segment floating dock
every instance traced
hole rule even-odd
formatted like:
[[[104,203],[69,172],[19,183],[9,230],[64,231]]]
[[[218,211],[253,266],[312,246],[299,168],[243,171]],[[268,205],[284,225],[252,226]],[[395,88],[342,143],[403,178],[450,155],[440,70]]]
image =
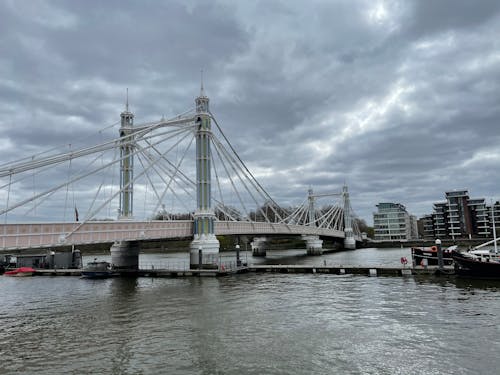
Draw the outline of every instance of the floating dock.
[[[381,266],[369,265],[365,266],[337,265],[253,265],[235,268],[219,269],[140,269],[136,271],[117,271],[113,276],[118,277],[208,277],[225,276],[242,273],[296,273],[346,275],[385,276],[435,275],[437,274],[454,275],[454,270],[453,266],[445,266],[442,272],[440,272],[438,266],[416,267]],[[82,269],[37,269],[34,276],[81,276]]]
[[[253,265],[248,267],[249,272],[257,272],[294,273],[321,273],[341,275],[350,274],[372,276],[400,276],[423,275],[433,275],[440,272],[437,266],[418,267],[378,266],[373,265],[367,266],[331,265],[258,265]],[[445,266],[442,273],[445,274],[454,274],[454,266]]]

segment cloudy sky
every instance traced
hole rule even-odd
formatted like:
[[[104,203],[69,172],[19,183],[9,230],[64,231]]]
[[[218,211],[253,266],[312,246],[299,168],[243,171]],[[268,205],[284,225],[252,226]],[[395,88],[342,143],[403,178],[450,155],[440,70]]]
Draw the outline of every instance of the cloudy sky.
[[[124,104],[127,87],[136,123],[172,116],[192,106],[199,92],[200,69],[204,70],[205,90],[211,101],[211,108],[234,147],[272,197],[283,205],[301,202],[310,186],[318,193],[339,191],[344,181],[349,186],[353,209],[370,224],[378,201],[400,202],[417,216],[432,212],[432,202],[443,200],[445,190],[469,189],[471,197],[500,198],[498,185],[500,165],[500,1],[436,0],[214,1],[45,1],[1,0],[0,5],[0,154],[4,162],[77,139],[118,120]]]

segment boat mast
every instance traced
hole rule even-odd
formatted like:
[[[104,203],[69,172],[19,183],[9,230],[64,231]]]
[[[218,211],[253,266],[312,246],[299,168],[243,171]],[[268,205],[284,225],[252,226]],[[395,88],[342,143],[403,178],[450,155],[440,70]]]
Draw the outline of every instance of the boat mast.
[[[496,232],[495,219],[494,212],[494,208],[493,199],[492,202],[491,207],[492,221],[493,231],[494,249],[496,255],[498,253],[497,246]]]

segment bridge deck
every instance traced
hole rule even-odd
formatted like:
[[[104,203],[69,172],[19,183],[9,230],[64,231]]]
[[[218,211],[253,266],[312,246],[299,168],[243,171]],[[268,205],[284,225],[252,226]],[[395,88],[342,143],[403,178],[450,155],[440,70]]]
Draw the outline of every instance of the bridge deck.
[[[161,239],[184,238],[193,237],[193,221],[188,220],[162,221],[140,221],[124,220],[122,221],[110,221],[78,223],[33,223],[11,224],[0,224],[0,250],[7,250],[61,246],[106,243],[121,241],[152,240]],[[256,222],[228,222],[220,221],[215,223],[215,235],[296,235],[309,234],[342,239],[346,236],[343,231],[299,225],[292,225],[276,223]]]

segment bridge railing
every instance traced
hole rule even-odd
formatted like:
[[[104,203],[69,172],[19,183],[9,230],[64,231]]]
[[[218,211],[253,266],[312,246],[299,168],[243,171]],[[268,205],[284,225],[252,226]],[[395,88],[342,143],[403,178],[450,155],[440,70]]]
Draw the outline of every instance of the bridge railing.
[[[168,238],[180,238],[192,236],[192,221],[127,221],[95,221],[83,223],[41,223],[19,224],[0,224],[0,245],[2,249],[35,248],[57,246],[89,244],[131,240],[142,240]]]
[[[151,263],[149,262],[139,262],[139,269],[145,271],[182,271],[186,271],[190,270],[190,260],[175,260],[173,261],[163,261]],[[229,271],[237,269],[237,265],[236,260],[215,262],[213,265],[214,269],[221,271]]]
[[[83,223],[40,223],[18,224],[0,224],[0,249],[4,250],[92,244],[120,241],[147,240],[191,237],[193,232],[193,222],[189,220],[155,221],[119,221],[95,221]],[[307,234],[342,238],[346,238],[343,231],[299,225],[292,225],[276,223],[252,222],[216,221],[215,226],[215,235],[260,235],[285,234],[298,235]]]
[[[180,271],[184,271],[189,270],[190,266],[189,260],[177,260],[173,261],[163,261],[151,263],[147,262],[139,262],[139,270],[152,270],[150,271],[159,270]]]
[[[333,229],[320,228],[311,226],[285,224],[279,223],[255,222],[216,221],[215,224],[215,233],[218,235],[241,234],[241,235],[248,234],[289,234],[298,235],[307,234],[327,236],[341,238],[345,238],[345,232]]]

